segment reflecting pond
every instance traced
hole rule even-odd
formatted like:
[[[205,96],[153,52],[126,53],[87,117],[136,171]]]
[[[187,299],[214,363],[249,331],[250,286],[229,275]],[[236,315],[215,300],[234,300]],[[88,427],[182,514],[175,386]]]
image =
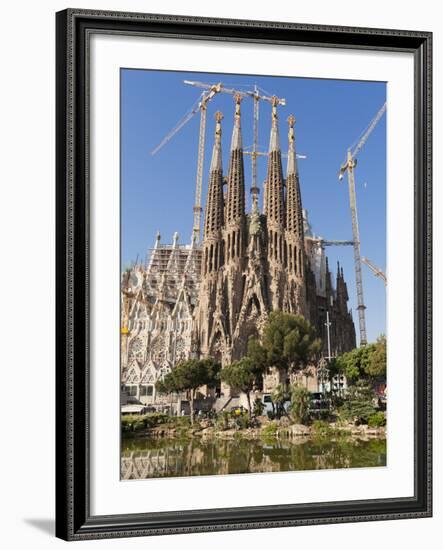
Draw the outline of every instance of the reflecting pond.
[[[146,438],[122,439],[121,479],[125,480],[157,477],[177,477],[203,475],[252,473],[367,467],[378,467],[386,465],[386,439],[360,439],[348,437],[340,437],[335,439],[319,438],[297,438],[291,439],[261,438],[252,439],[248,438],[221,439],[212,437],[187,439],[177,438]]]

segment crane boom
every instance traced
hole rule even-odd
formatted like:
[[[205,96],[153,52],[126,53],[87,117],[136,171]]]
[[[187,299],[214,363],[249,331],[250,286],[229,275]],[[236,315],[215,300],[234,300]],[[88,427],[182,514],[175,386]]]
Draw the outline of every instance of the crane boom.
[[[385,112],[386,111],[387,103],[385,102],[377,113],[376,115],[369,125],[367,129],[352,152],[352,157],[355,158],[358,153],[362,148],[366,142],[369,136],[372,132],[379,121]]]
[[[200,102],[198,102],[177,124],[163,139],[151,152],[152,156],[156,154],[178,131],[186,125],[193,116],[197,113],[200,108]]]
[[[353,246],[354,242],[351,240],[330,240],[324,239],[320,237],[315,237],[305,236],[305,240],[309,240],[323,247],[326,246]]]
[[[364,264],[368,266],[368,267],[373,273],[376,277],[379,277],[384,283],[386,287],[387,284],[387,279],[386,275],[381,269],[376,266],[368,259],[362,256],[361,260]]]

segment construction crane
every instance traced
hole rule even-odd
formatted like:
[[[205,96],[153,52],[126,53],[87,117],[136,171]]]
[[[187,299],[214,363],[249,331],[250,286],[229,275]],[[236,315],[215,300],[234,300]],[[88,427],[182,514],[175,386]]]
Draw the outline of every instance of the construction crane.
[[[386,275],[381,269],[376,266],[368,259],[362,256],[361,260],[364,264],[368,266],[368,267],[373,273],[376,277],[379,277],[384,283],[386,287],[387,285],[387,279]]]
[[[323,248],[326,246],[352,246],[354,245],[354,241],[350,240],[330,240],[324,239],[320,237],[315,237],[305,236],[305,239],[311,241],[318,246],[322,247]]]
[[[247,96],[252,98],[254,102],[253,117],[253,140],[252,151],[245,151],[245,154],[251,155],[252,173],[252,181],[251,192],[253,209],[258,209],[258,199],[259,189],[257,185],[257,157],[263,155],[267,155],[267,153],[258,153],[258,136],[259,114],[259,102],[264,101],[282,106],[286,105],[286,100],[273,95],[265,95],[264,90],[261,90],[255,83],[253,91],[251,90],[240,92],[243,96]],[[185,83],[208,90],[212,89],[213,85],[207,83],[199,82],[184,81]],[[225,87],[220,82],[220,92],[229,93],[236,93],[237,91]]]
[[[341,165],[339,173],[339,180],[342,180],[346,171],[348,174],[348,182],[350,206],[352,220],[353,242],[355,271],[357,295],[357,307],[359,319],[360,345],[364,347],[367,343],[366,329],[365,310],[362,277],[360,250],[360,242],[357,211],[355,188],[355,177],[354,172],[357,162],[356,156],[362,148],[370,135],[386,110],[386,101],[372,120],[364,133],[353,150],[348,149],[346,161]]]
[[[207,84],[185,80],[183,83],[194,86],[203,87],[207,90],[202,93],[198,101],[150,154],[155,155],[174,135],[178,133],[195,114],[200,111],[200,123],[197,162],[196,189],[195,194],[193,230],[192,240],[198,244],[200,237],[201,215],[202,211],[201,200],[203,172],[206,126],[206,121],[207,105],[214,97],[218,93],[226,93],[234,95],[239,94],[243,97],[246,95],[244,92],[224,87],[221,82],[214,84]]]
[[[260,94],[258,86],[255,83],[253,92],[250,91],[246,94],[252,97],[254,102],[253,121],[253,140],[252,151],[245,153],[251,155],[252,180],[251,193],[253,210],[258,210],[258,200],[259,188],[257,185],[257,158],[260,154],[258,151],[258,137],[259,115],[259,101],[262,100],[266,101],[272,104],[285,106],[287,101],[283,98],[278,98],[276,95],[268,96]]]

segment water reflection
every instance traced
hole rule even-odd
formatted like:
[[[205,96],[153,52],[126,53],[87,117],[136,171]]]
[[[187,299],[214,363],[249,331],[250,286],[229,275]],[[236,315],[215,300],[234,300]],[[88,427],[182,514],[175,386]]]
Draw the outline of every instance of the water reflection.
[[[137,439],[123,440],[122,449],[121,478],[125,480],[158,477],[168,477],[269,472],[386,466],[386,439],[373,439],[367,440],[344,438],[334,440],[317,438],[289,440],[275,439],[163,439],[145,438]]]

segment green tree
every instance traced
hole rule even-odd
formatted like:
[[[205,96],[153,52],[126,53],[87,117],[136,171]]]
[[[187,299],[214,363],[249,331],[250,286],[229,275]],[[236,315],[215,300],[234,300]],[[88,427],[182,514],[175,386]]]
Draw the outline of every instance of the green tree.
[[[248,410],[249,418],[252,418],[252,410],[250,393],[258,382],[264,371],[264,365],[257,364],[254,360],[247,356],[246,356],[241,359],[226,366],[221,370],[220,377],[223,381],[229,385],[232,389],[236,389],[246,394],[248,405]]]
[[[284,372],[287,376],[289,372],[293,372],[305,368],[309,362],[315,359],[321,348],[321,343],[320,339],[316,338],[315,328],[302,316],[279,311],[275,311],[270,314],[263,331],[262,347],[266,354],[266,359],[267,365],[275,367]]]
[[[266,369],[268,364],[266,351],[258,339],[254,337],[250,337],[248,341],[247,354],[248,358],[250,358],[254,365],[257,370],[264,372]]]
[[[290,392],[285,384],[278,384],[272,392],[271,397],[272,401],[276,406],[276,414],[279,419],[284,412],[285,414],[284,403],[290,399]]]
[[[386,335],[381,335],[377,340],[373,347],[373,351],[370,357],[369,364],[365,368],[365,373],[375,382],[386,381],[387,348]]]
[[[368,420],[376,411],[373,402],[374,393],[372,387],[364,380],[362,379],[357,381],[354,385],[349,388],[349,393],[340,411],[341,416],[345,419],[352,420],[358,423],[367,424]]]
[[[156,389],[159,393],[172,393],[187,392],[189,396],[190,401],[191,423],[194,424],[194,402],[196,390],[203,385],[214,385],[219,376],[220,366],[215,360],[209,358],[207,359],[190,359],[180,363],[165,376],[163,380],[157,382]]]
[[[373,383],[386,380],[386,336],[380,336],[376,342],[363,347],[357,348],[339,356],[331,362],[331,375],[339,373],[343,373],[351,386],[359,380],[364,379]]]
[[[309,404],[310,396],[309,392],[305,387],[298,385],[293,385],[291,393],[291,408],[290,406],[291,415],[296,422],[304,424],[308,420],[309,410]]]

